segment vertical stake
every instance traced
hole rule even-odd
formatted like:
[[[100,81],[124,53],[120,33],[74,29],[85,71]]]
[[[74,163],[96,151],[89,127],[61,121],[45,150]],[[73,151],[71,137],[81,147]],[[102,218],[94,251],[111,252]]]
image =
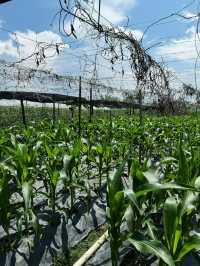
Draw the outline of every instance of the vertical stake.
[[[99,4],[98,17],[98,29],[100,32],[100,25],[101,11],[101,0],[99,0]]]
[[[142,128],[142,135],[143,133],[143,117],[142,102],[142,88],[140,84],[139,93],[139,125],[141,130]],[[142,158],[143,146],[143,142],[142,144],[140,140],[139,149],[139,161],[140,165],[142,162]]]
[[[56,111],[55,108],[56,110],[55,106],[55,102],[53,102],[53,124],[55,124],[56,116]]]
[[[58,102],[58,107],[57,112],[58,110],[57,114],[58,112],[58,120],[60,116],[60,104]]]
[[[78,104],[79,104],[78,119],[78,128],[79,138],[81,135],[81,88],[82,90],[81,85],[81,75],[79,78],[79,99]]]
[[[69,118],[68,114],[69,110],[66,102],[66,122],[70,121],[69,120]]]
[[[143,117],[142,102],[142,88],[140,88],[139,91],[139,112],[140,126],[141,128],[143,125]]]
[[[24,103],[22,99],[20,100],[21,104],[21,109],[22,117],[22,121],[25,127],[26,127],[26,119],[25,114]]]
[[[89,119],[90,123],[92,121],[93,111],[93,105],[92,100],[93,102],[93,96],[92,83],[90,85],[90,121]]]

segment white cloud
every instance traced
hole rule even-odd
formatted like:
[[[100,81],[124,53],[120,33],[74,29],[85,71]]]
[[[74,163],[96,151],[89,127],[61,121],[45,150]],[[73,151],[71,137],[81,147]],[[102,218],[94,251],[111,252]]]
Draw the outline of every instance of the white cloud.
[[[126,29],[123,27],[119,27],[120,30],[124,32],[128,35],[132,35],[135,39],[140,40],[141,40],[142,36],[143,36],[143,32],[142,31],[137,29],[133,30],[128,28]],[[118,30],[117,28],[116,30]]]
[[[110,21],[111,23],[116,24],[120,23],[127,19],[126,13],[128,12],[126,11],[133,9],[136,4],[136,0],[104,0],[106,1],[102,1],[101,13],[103,17],[104,17]],[[98,11],[98,1],[96,1],[96,8]]]
[[[131,31],[134,37],[138,40],[140,40],[142,38],[143,34],[144,33],[140,30],[136,30],[138,29],[134,30]]]
[[[93,66],[92,61],[94,61],[94,57],[91,57],[91,53],[95,54],[97,46],[95,41],[90,39],[90,41],[84,41],[85,37],[88,39],[88,35],[92,34],[91,28],[88,28],[83,25],[77,20],[75,20],[75,26],[77,38],[83,40],[83,44],[82,41],[77,49],[76,47],[68,49],[58,57],[55,52],[55,48],[49,49],[45,53],[46,57],[53,56],[49,59],[45,60],[47,64],[41,64],[41,68],[48,69],[62,73],[63,72],[75,72],[84,71],[86,62],[91,70]],[[28,29],[27,31],[23,32],[20,31],[16,32],[17,39],[15,35],[10,34],[8,39],[5,41],[0,41],[0,55],[4,55],[7,60],[9,56],[16,61],[22,58],[26,58],[38,50],[37,43],[42,42],[55,44],[58,43],[62,43],[61,36],[51,31],[45,31],[37,33]],[[102,0],[102,15],[117,26],[118,25],[126,20],[126,13],[132,9],[135,5],[137,0]],[[100,71],[103,76],[112,75],[111,63],[110,65],[108,61],[103,60],[99,54],[98,58],[99,64],[103,63],[109,66],[104,71]],[[132,30],[126,29],[126,32],[131,34],[138,39],[140,39],[143,33],[139,30]],[[29,60],[24,61],[24,65],[27,66],[36,67],[35,59],[34,57]],[[79,59],[89,52],[88,61]],[[70,32],[71,23],[66,23],[66,29]],[[101,46],[102,41],[98,41],[98,46]],[[75,43],[74,39],[71,43]],[[19,44],[17,48],[16,42]],[[95,9],[98,9],[97,5]]]
[[[14,45],[12,40],[10,39],[5,41],[0,41],[0,55],[5,55],[13,57],[17,57],[17,49]]]
[[[111,26],[110,23],[114,24],[114,28],[119,29],[117,28],[123,29],[123,27],[119,27],[119,23],[120,24],[126,20],[127,20],[127,12],[134,8],[137,3],[137,0],[104,0],[102,1],[101,10],[101,19],[100,17],[101,22],[99,22],[103,25]],[[85,37],[88,39],[95,34],[95,32],[93,28],[85,24],[83,24],[80,20],[76,19],[75,20],[73,24],[77,38],[80,40],[80,39],[84,41]],[[88,10],[89,13],[90,11],[92,16],[97,22],[98,16],[98,1],[95,1],[95,8],[92,7],[94,6],[89,5],[87,6]],[[137,39],[141,39],[143,33],[139,30],[138,29],[134,30],[130,29],[126,28],[128,29],[124,29],[128,35],[130,32]],[[70,34],[71,32],[71,21],[67,21],[65,24],[65,31]],[[81,16],[81,13],[77,13],[77,14]]]
[[[116,24],[122,22],[126,18],[123,12],[119,12],[119,11],[111,6],[107,5],[103,5],[101,12],[102,16],[109,20],[111,23]]]
[[[187,11],[182,12],[182,15],[188,19],[189,21],[193,21],[198,19],[198,15],[192,12],[185,10]],[[185,22],[185,19],[184,20]]]
[[[127,9],[131,7],[135,6],[136,2],[136,0],[105,0],[105,2],[104,0],[105,4],[110,4],[114,7],[125,9]]]
[[[185,60],[189,59],[194,58],[197,56],[197,53],[195,45],[195,32],[196,30],[194,26],[190,27],[185,33],[185,35],[183,38],[173,39],[169,40],[167,44],[157,48],[156,52],[156,56],[159,56],[164,57],[165,60],[172,59]],[[200,46],[198,43],[198,48],[200,48]]]
[[[5,55],[5,56],[14,58],[15,61],[28,57],[34,53],[40,51],[41,47],[46,47],[48,43],[49,44],[53,46],[43,50],[46,57],[55,56],[56,59],[57,55],[55,45],[59,43],[59,44],[63,42],[62,41],[61,37],[57,34],[51,31],[45,31],[37,33],[34,32],[30,30],[25,31],[27,32],[19,32],[21,31],[14,32],[17,34],[10,34],[8,39],[4,41],[0,41],[0,55]],[[34,68],[36,65],[35,58],[34,56],[27,60],[26,60],[24,64],[30,66],[30,63]]]
[[[172,84],[179,82],[178,83],[178,87],[180,85],[182,81],[186,83],[191,83],[194,87],[195,85],[195,79],[196,77],[198,85],[200,84],[200,80],[198,71],[197,72],[198,74],[195,78],[194,72],[195,74],[194,63],[198,55],[197,50],[197,48],[200,52],[200,43],[197,37],[197,47],[195,46],[195,42],[196,28],[194,25],[186,30],[185,35],[181,38],[173,39],[169,40],[167,44],[161,47],[157,48],[156,52],[156,56],[160,59],[162,58],[163,60],[167,62],[167,65],[173,66],[173,71],[179,79],[175,79],[175,80]],[[198,69],[199,69],[199,63],[198,65]]]

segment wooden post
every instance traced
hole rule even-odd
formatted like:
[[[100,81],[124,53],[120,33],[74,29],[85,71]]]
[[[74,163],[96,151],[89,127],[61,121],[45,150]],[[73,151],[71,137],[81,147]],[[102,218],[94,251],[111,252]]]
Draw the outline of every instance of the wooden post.
[[[70,121],[69,120],[69,111],[67,103],[66,104],[66,122]]]
[[[99,0],[99,4],[98,17],[98,30],[100,30],[100,25],[101,11],[101,0]]]
[[[144,126],[143,125],[143,117],[142,102],[142,89],[140,86],[139,91],[139,113],[140,127]]]
[[[22,117],[22,121],[25,127],[26,127],[26,120],[25,113],[24,104],[23,100],[20,100],[21,104],[21,109]]]
[[[55,124],[56,116],[55,103],[54,101],[53,103],[53,124]]]
[[[109,121],[110,119],[109,124],[109,128],[110,134],[109,132],[110,141],[112,138],[112,111],[111,108],[109,113],[110,113]]]
[[[58,102],[57,110],[58,116],[58,120],[60,116],[60,106]]]
[[[81,84],[81,75],[79,78],[79,99],[78,104],[79,104],[78,119],[78,128],[79,138],[81,135],[81,95],[82,97],[81,92],[82,87]]]
[[[110,122],[112,122],[112,111],[111,108],[109,112],[110,116],[109,119],[110,117]]]
[[[93,93],[91,92],[93,92],[92,88],[92,84],[90,84],[90,121],[89,119],[90,123],[92,121],[93,111],[93,102],[92,104],[93,98]]]
[[[140,84],[139,91],[139,125],[142,130],[142,134],[143,132],[143,117],[142,102],[142,88]],[[143,145],[143,142],[142,144],[140,140],[139,149],[139,162],[141,165],[142,161]]]
[[[45,117],[45,103],[42,103],[42,116],[44,120]]]
[[[73,124],[74,116],[74,109],[71,105],[70,109],[71,115],[71,121]]]

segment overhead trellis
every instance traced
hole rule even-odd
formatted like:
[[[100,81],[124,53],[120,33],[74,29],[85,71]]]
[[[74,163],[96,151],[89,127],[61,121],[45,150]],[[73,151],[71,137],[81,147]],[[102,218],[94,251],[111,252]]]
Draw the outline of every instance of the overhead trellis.
[[[53,93],[61,94],[65,95],[78,97],[79,85],[79,76],[65,75],[60,75],[51,72],[47,70],[42,70],[31,68],[24,67],[8,63],[4,61],[0,61],[0,91],[20,91]],[[108,86],[104,84],[99,81],[91,80],[82,77],[81,83],[82,89],[82,95],[88,100],[90,96],[90,87],[92,86],[94,94],[93,99],[100,99],[104,98],[109,95],[113,95],[117,98],[122,99],[123,97],[123,93],[127,90],[121,90],[108,85]]]
[[[91,102],[85,98],[81,97],[81,98],[73,96],[68,96],[66,95],[45,93],[29,92],[24,92],[20,91],[16,92],[10,91],[0,91],[0,99],[3,100],[13,100],[26,101],[38,103],[58,103],[68,105],[79,105],[79,100],[83,106],[84,104],[85,106],[90,105]],[[140,107],[137,103],[133,104],[129,102],[120,101],[104,100],[92,100],[92,102],[93,106],[98,107],[120,108],[132,108],[132,107],[136,109]],[[154,108],[150,105],[143,105],[143,109],[151,109]]]
[[[80,92],[79,97],[74,96],[70,96],[58,94],[53,93],[53,94],[48,93],[30,92],[26,92],[20,91],[16,92],[10,91],[0,91],[0,100],[15,100],[20,101],[21,106],[22,120],[23,124],[27,127],[27,121],[25,108],[24,103],[26,101],[36,103],[44,104],[48,103],[49,104],[53,104],[53,117],[52,119],[54,123],[56,119],[56,110],[55,103],[62,104],[69,106],[78,106],[79,130],[79,135],[81,135],[81,105],[86,107],[90,106],[90,120],[92,119],[93,107],[103,108],[106,107],[110,109],[135,109],[152,110],[156,107],[149,105],[140,105],[136,103],[125,102],[116,100],[117,101],[109,100],[96,100],[92,99],[88,100],[82,97]]]
[[[148,53],[148,49],[143,48],[142,38],[141,40],[137,40],[133,33],[122,27],[115,27],[106,20],[106,23],[101,23],[102,19],[100,20],[101,17],[100,10],[96,10],[95,0],[90,1],[64,0],[59,0],[60,7],[59,18],[61,34],[67,37],[71,36],[77,38],[78,38],[76,31],[76,23],[77,21],[85,27],[89,27],[87,32],[93,31],[93,41],[95,38],[94,34],[96,33],[96,39],[104,43],[101,48],[101,55],[110,62],[114,69],[116,63],[124,62],[128,63],[132,71],[133,77],[136,81],[137,85],[140,89],[148,89],[154,94],[168,93],[169,86],[168,81],[168,76],[163,65],[155,61]],[[67,31],[66,26],[65,26],[67,22],[71,25]],[[122,74],[124,74],[125,69],[122,69]]]
[[[100,55],[110,63],[113,70],[121,64],[121,73],[123,77],[126,73],[127,69],[123,65],[128,65],[128,69],[132,74],[132,79],[136,81],[131,90],[138,92],[138,104],[141,106],[140,111],[140,123],[142,126],[143,122],[142,107],[146,93],[150,94],[158,102],[165,102],[170,108],[173,107],[171,96],[171,90],[169,84],[169,74],[164,65],[158,62],[148,53],[149,48],[143,48],[143,36],[139,41],[134,35],[133,30],[128,30],[128,27],[121,27],[113,25],[109,20],[104,18],[101,14],[101,6],[97,7],[97,1],[95,0],[88,1],[84,0],[58,0],[60,7],[60,11],[55,15],[58,16],[59,26],[60,33],[67,38],[71,37],[78,38],[79,32],[76,32],[76,24],[81,25],[87,32],[87,33],[92,35],[91,40],[96,40],[100,47]],[[96,67],[94,64],[94,73],[96,71]],[[70,25],[67,29],[66,25]]]

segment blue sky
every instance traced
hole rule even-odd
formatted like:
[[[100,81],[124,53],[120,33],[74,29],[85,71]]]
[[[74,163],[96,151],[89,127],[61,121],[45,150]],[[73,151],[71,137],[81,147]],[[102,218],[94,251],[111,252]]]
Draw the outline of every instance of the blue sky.
[[[35,48],[34,40],[47,41],[45,42],[55,43],[64,41],[67,45],[59,57],[56,55],[45,63],[42,68],[47,68],[60,73],[67,73],[78,74],[85,69],[85,61],[81,62],[79,57],[85,54],[90,54],[89,59],[94,60],[91,50],[95,50],[95,44],[89,41],[82,41],[88,35],[77,29],[77,36],[81,38],[81,42],[66,38],[63,40],[58,31],[58,25],[55,23],[53,27],[50,25],[53,17],[59,8],[58,0],[14,0],[0,6],[0,58],[8,60],[16,60],[33,52]],[[144,39],[143,47],[148,47],[158,42],[161,44],[150,50],[151,55],[155,57],[158,61],[164,61],[168,68],[176,73],[178,78],[189,83],[194,83],[194,59],[196,56],[196,51],[194,46],[194,42],[196,19],[186,21],[177,17],[171,17],[148,31]],[[102,0],[102,14],[112,22],[116,26],[124,26],[127,22],[127,17],[129,17],[129,30],[134,32],[137,38],[140,38],[146,27],[155,20],[179,10],[192,1],[186,0],[106,0]],[[195,3],[181,13],[187,16],[197,15],[198,11],[198,1],[193,1]],[[112,76],[111,65],[100,72],[102,76],[108,75]],[[7,29],[16,32],[17,39],[19,42],[20,55],[16,45],[16,38],[4,29]],[[103,62],[101,58],[98,58],[99,65],[104,65],[109,63]],[[32,42],[27,40],[26,38],[33,40]]]
[[[43,31],[51,28],[50,27],[51,19],[58,9],[58,0],[36,0],[32,1],[22,0],[11,0],[13,1],[6,4],[0,6],[0,16],[2,21],[3,19],[6,23],[6,26],[14,31],[24,31],[28,29],[35,31]],[[131,5],[130,4],[131,8],[129,8],[129,3],[121,12],[124,16],[128,16],[130,19],[130,24],[135,24],[137,28],[142,29],[149,24],[149,22],[159,18],[167,15],[173,12],[182,8],[189,1],[179,0],[170,0],[166,1],[158,0],[140,0],[134,1],[126,1],[129,2],[137,2]],[[172,26],[165,27],[166,34],[176,34],[180,30],[185,30],[185,24],[179,24],[179,30]],[[102,2],[111,2],[113,1],[104,0]],[[193,5],[194,8],[190,9],[195,11],[196,6]],[[123,25],[123,20],[118,22]],[[117,13],[119,9],[114,7]],[[155,31],[161,34],[162,32]]]

